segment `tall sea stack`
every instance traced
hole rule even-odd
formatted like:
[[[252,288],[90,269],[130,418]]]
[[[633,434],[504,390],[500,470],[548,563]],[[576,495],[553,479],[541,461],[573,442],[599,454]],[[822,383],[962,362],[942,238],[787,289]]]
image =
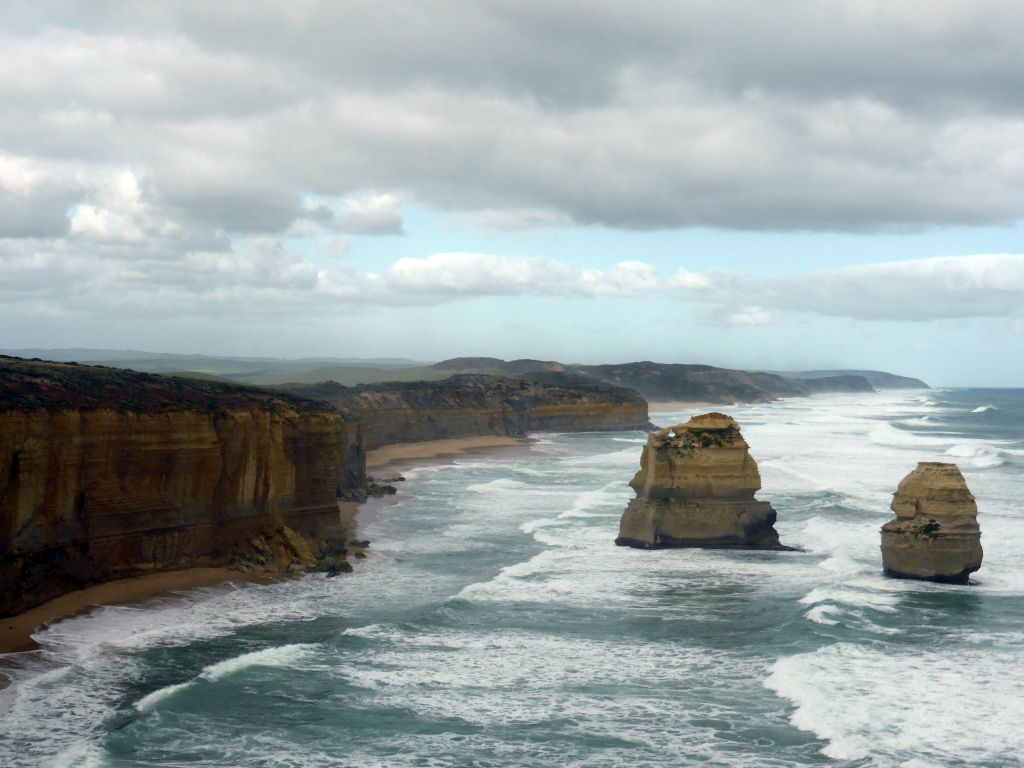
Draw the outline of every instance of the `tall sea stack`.
[[[761,486],[760,474],[736,421],[721,412],[692,417],[688,422],[650,434],[641,459],[641,467],[631,483],[637,494],[622,515],[617,545],[645,548],[691,547],[784,550],[791,548],[781,545],[774,527],[776,512],[769,503],[753,498]]]
[[[881,528],[881,545],[884,571],[887,576],[966,585],[970,574],[980,568],[983,556],[975,501],[958,467],[950,463],[922,462],[900,482],[890,506],[898,517]]]

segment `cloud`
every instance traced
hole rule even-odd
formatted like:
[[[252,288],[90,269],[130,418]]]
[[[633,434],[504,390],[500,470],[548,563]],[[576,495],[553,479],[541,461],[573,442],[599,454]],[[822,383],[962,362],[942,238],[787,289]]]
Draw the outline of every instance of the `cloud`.
[[[339,212],[334,217],[334,224],[340,231],[353,234],[404,234],[403,220],[400,208],[400,201],[396,195],[386,194],[374,194],[359,199],[346,201]]]
[[[728,315],[727,320],[728,324],[740,326],[760,326],[772,324],[774,319],[770,313],[758,306],[751,305],[743,307],[738,311]]]
[[[505,232],[525,232],[571,226],[573,222],[565,213],[554,209],[535,208],[531,209],[508,208],[506,209],[487,209],[455,217],[457,223],[475,228]]]
[[[667,279],[666,283],[667,287],[674,289],[693,290],[703,290],[711,288],[713,284],[711,279],[707,276],[691,272],[683,268],[679,268],[674,274]]]
[[[591,269],[579,270],[565,263],[538,257],[515,257],[476,253],[437,253],[424,258],[402,258],[380,276],[385,286],[397,293],[430,294],[439,296],[525,295],[570,296],[642,296],[659,289],[654,268],[646,263],[631,261],[621,262],[606,270]]]
[[[26,158],[0,154],[0,238],[61,237],[68,229],[66,210],[80,190],[72,177],[63,169],[56,168],[55,164],[34,162]]]
[[[894,4],[841,0],[827,6],[790,0],[764,6],[718,0],[652,1],[633,8],[609,2],[470,4],[457,0],[413,4],[359,0],[339,6],[311,1],[146,4],[130,8],[110,1],[14,0],[0,9],[1,147],[35,162],[73,162],[86,188],[99,176],[127,169],[146,183],[154,217],[174,221],[188,239],[282,233],[306,215],[303,199],[355,200],[339,213],[338,227],[356,233],[401,231],[397,199],[472,216],[499,230],[572,223],[626,229],[709,227],[732,229],[880,231],[1007,222],[1022,216],[1024,114],[1019,101],[1024,72],[1014,33],[1024,22],[1024,9],[1016,4],[923,0]],[[68,188],[40,189],[29,198],[2,189],[0,225],[12,237],[60,236],[67,229]],[[79,226],[112,226],[90,212]]]
[[[879,320],[918,321],[980,317],[1014,317],[1024,311],[1024,254],[978,254],[973,255],[938,257],[864,265],[840,269],[815,271],[790,276],[758,277],[731,272],[718,272],[705,276],[709,285],[695,298],[726,308],[740,306],[745,308],[729,316],[735,324],[761,324],[773,321],[772,312],[797,312],[870,321]]]

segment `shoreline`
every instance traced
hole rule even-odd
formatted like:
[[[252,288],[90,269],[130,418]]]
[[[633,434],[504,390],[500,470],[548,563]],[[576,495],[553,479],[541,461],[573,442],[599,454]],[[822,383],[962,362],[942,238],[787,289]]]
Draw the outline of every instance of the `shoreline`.
[[[31,637],[36,631],[55,622],[81,615],[103,605],[140,603],[167,594],[230,583],[245,584],[265,584],[295,576],[273,572],[250,573],[223,567],[199,567],[144,574],[94,585],[61,595],[18,615],[0,618],[0,655],[38,650],[40,646]],[[384,446],[367,453],[367,472],[391,468],[397,470],[427,463],[451,462],[458,458],[504,449],[529,448],[533,439],[499,436],[480,436]],[[381,505],[389,503],[392,499],[369,499],[365,502],[339,502],[339,512],[342,518],[353,522],[354,537],[359,535],[359,518],[365,512],[376,513]],[[7,686],[0,678],[0,689]]]
[[[379,471],[390,466],[410,466],[420,462],[449,461],[471,455],[505,449],[530,446],[534,439],[503,436],[476,436],[431,441],[400,443],[385,446],[366,452],[366,467],[368,474],[371,470]]]
[[[661,413],[687,410],[704,409],[713,410],[728,407],[733,404],[727,403],[714,403],[698,401],[650,401],[648,404],[648,413]]]
[[[0,619],[0,654],[37,650],[41,646],[32,639],[33,633],[45,626],[86,613],[95,608],[106,605],[136,603],[168,593],[213,586],[232,582],[243,583],[270,583],[286,576],[272,573],[248,573],[223,567],[199,567],[187,569],[163,571],[110,581],[66,593],[18,615]]]

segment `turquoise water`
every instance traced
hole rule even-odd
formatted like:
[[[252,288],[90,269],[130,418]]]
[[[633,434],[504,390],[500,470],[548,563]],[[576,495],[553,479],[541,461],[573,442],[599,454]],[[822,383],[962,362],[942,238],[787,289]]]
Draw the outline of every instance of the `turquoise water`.
[[[762,470],[765,497],[778,509],[781,538],[804,552],[638,551],[612,545],[645,435],[638,433],[543,435],[533,449],[482,456],[408,471],[398,503],[369,509],[362,524],[373,554],[350,575],[251,587],[201,590],[136,607],[107,607],[40,632],[43,651],[17,657],[16,683],[0,693],[0,765],[121,766],[909,766],[1024,766],[1024,392],[964,390],[819,397],[726,409],[740,421]],[[968,587],[887,580],[880,575],[879,534],[895,485],[920,460],[957,461],[979,501],[986,561]],[[655,415],[665,425],[692,414]]]

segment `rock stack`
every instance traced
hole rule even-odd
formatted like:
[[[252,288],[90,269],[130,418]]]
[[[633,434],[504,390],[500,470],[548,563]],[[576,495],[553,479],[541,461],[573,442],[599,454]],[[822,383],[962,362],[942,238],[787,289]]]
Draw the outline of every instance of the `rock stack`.
[[[880,531],[884,573],[888,576],[948,583],[966,584],[970,574],[980,568],[983,554],[981,546],[976,503],[958,467],[950,463],[922,462],[900,482],[891,505],[898,518],[885,524]]]
[[[637,494],[623,514],[616,544],[642,548],[690,547],[786,550],[773,526],[777,516],[770,503],[753,498],[761,486],[760,474],[736,421],[721,412],[692,417],[689,422],[650,434],[641,459],[641,467],[631,483]]]

